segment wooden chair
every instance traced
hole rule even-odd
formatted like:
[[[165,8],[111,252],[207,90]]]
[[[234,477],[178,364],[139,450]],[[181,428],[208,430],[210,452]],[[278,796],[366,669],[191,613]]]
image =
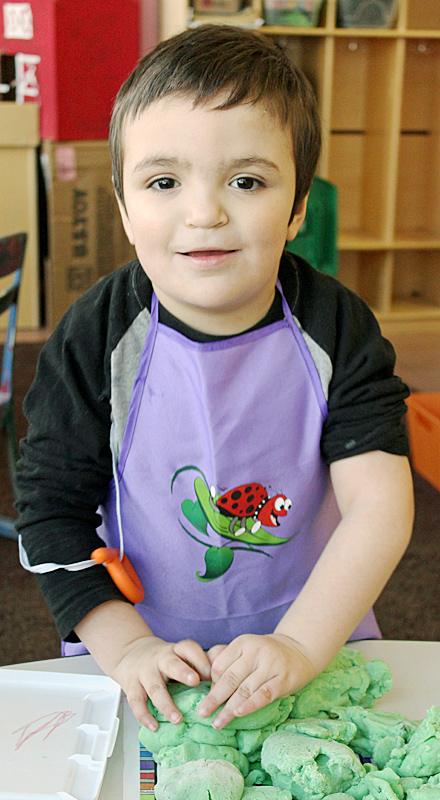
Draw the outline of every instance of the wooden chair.
[[[12,373],[16,333],[17,311],[17,305],[27,238],[27,233],[20,233],[0,238],[0,278],[12,275],[12,282],[0,295],[0,315],[8,314],[8,318],[3,353],[0,382],[0,428],[3,434],[7,461],[13,496],[15,498],[15,478],[19,453],[14,419]],[[0,536],[16,539],[17,535],[15,530],[13,518],[0,516]]]

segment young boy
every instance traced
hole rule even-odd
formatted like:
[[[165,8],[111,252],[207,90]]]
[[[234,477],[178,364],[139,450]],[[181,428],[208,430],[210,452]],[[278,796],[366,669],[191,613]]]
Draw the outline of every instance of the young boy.
[[[320,131],[314,96],[306,80],[280,50],[253,34],[225,26],[204,26],[164,42],[140,64],[121,89],[115,104],[110,133],[115,187],[125,229],[139,259],[99,282],[72,306],[41,353],[36,379],[24,405],[29,422],[18,481],[22,564],[36,572],[69,654],[80,639],[104,670],[121,684],[137,718],[154,731],[156,723],[145,706],[147,697],[174,723],[182,720],[165,687],[169,678],[194,686],[202,679],[213,679],[211,692],[198,709],[206,717],[227,701],[213,723],[218,727],[296,690],[321,672],[346,640],[380,636],[371,608],[406,548],[412,528],[412,492],[403,419],[407,389],[393,373],[394,353],[365,304],[340,284],[283,251],[304,221],[308,194],[320,149]],[[124,549],[142,582],[146,597],[134,607],[121,593],[106,570],[89,557],[101,545]]]

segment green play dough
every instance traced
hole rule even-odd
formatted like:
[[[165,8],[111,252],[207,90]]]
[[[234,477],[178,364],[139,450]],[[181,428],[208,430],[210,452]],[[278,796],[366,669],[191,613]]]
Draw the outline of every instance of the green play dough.
[[[271,786],[253,786],[248,788],[245,787],[243,795],[243,800],[292,800],[292,795],[288,790],[284,790]]]
[[[211,681],[202,681],[195,687],[189,687],[183,684],[176,682],[169,682],[167,689],[174,702],[181,713],[186,723],[198,723],[211,725],[213,717],[202,719],[196,714],[195,710],[203,699],[209,692],[211,685]],[[153,716],[160,722],[168,722],[167,718],[154,706],[149,698],[147,702],[148,709]]]
[[[209,718],[200,718],[197,712],[198,705],[210,690],[211,682],[201,682],[196,688],[170,682],[168,689],[183,717],[182,724],[173,725],[148,701],[149,708],[159,722],[159,730],[152,732],[141,726],[140,740],[161,766],[157,800],[230,800],[264,800],[271,798],[301,800],[440,800],[440,707],[431,708],[424,720],[413,722],[398,714],[371,709],[376,699],[386,693],[392,684],[389,666],[378,660],[367,662],[363,654],[344,647],[325,671],[293,696],[278,700],[248,716],[234,719],[225,729],[217,730],[211,726],[217,712]],[[224,771],[224,766],[200,768],[193,765],[211,764],[227,765],[241,776],[240,794],[226,794],[230,789],[219,789],[214,779]],[[217,788],[211,789],[207,782],[208,771]],[[374,762],[362,764],[357,754]]]
[[[228,746],[202,744],[191,741],[188,741],[175,747],[167,749],[165,753],[161,755],[160,763],[162,767],[167,768],[180,766],[190,761],[195,761],[199,759],[218,760],[225,760],[233,764],[242,774],[245,778],[249,772],[249,763],[247,758],[236,749]]]
[[[167,687],[170,695],[183,716],[183,721],[187,724],[198,724],[211,727],[214,719],[221,709],[223,705],[213,714],[205,718],[200,717],[197,713],[197,707],[208,693],[212,682],[202,681],[197,687],[189,687],[182,684],[170,682]],[[264,707],[244,717],[238,717],[231,721],[227,727],[230,730],[238,730],[257,729],[278,724],[288,718],[293,704],[293,697],[279,698]],[[148,700],[148,708],[151,714],[160,722],[168,722],[165,716]]]
[[[295,718],[323,717],[334,707],[341,706],[360,705],[366,707],[372,707],[376,699],[382,696],[391,688],[392,680],[388,665],[381,661],[375,660],[363,664],[353,663],[351,665],[338,667],[339,662],[336,658],[324,672],[296,693],[290,717]],[[350,658],[345,656],[339,660],[341,664],[349,664]],[[356,662],[363,659],[355,658]]]
[[[261,759],[262,767],[270,774],[273,784],[279,787],[289,789],[297,800],[321,800],[328,794],[347,791],[352,783],[365,775],[365,770],[358,758],[350,748],[338,742],[311,737],[291,731],[277,731],[266,739],[263,745]]]
[[[243,793],[244,783],[242,774],[229,761],[200,759],[169,769],[162,769],[159,780],[155,787],[155,800],[241,800]]]
[[[243,717],[238,717],[231,721],[227,727],[237,730],[252,730],[265,728],[271,725],[276,726],[288,718],[293,705],[293,696],[285,698],[278,698],[263,708],[256,711]]]
[[[428,784],[424,784],[424,785],[417,789],[409,790],[407,796],[407,800],[440,800],[440,789],[433,787]]]
[[[339,793],[334,793],[326,796],[325,800],[354,800],[353,796],[352,795],[348,793],[338,792]]]
[[[146,749],[152,752],[156,760],[160,761],[169,748],[175,747],[188,741],[192,741],[204,744],[229,746],[237,749],[237,739],[235,731],[231,730],[218,730],[197,723],[193,725],[189,725],[183,722],[177,725],[166,722],[160,724],[157,730],[153,732],[141,725],[139,736],[141,742]]]
[[[278,726],[277,730],[290,730],[305,734],[312,737],[333,740],[352,746],[352,742],[357,730],[356,725],[352,722],[346,722],[338,719],[310,718],[308,719],[290,719]]]
[[[391,751],[387,765],[402,777],[415,777],[428,778],[440,772],[440,710],[439,706],[433,706],[409,739],[408,743],[395,748]]]
[[[358,784],[351,787],[350,792],[357,798],[361,796],[370,800],[403,800],[404,793],[399,776],[392,769],[386,768],[382,771],[374,770],[367,773],[364,778],[360,780]]]
[[[248,757],[248,758],[254,754],[261,752],[262,745],[268,736],[275,731],[276,727],[277,726],[273,725],[268,727],[255,730],[249,730],[237,731],[236,738],[237,736],[237,743],[238,749]]]
[[[269,775],[266,771],[262,769],[261,762],[257,762],[253,764],[251,770],[244,780],[245,784],[245,787],[251,787],[255,785],[266,785],[273,786]]]
[[[160,752],[168,747],[174,747],[186,741],[188,726],[184,723],[177,725],[169,723],[162,723],[154,732],[143,726],[140,727],[139,736],[140,741],[145,748],[155,754]]]
[[[351,706],[344,708],[334,708],[331,713],[340,719],[355,725],[355,734],[352,739],[350,745],[357,753],[367,758],[373,758],[373,754],[378,752],[381,745],[386,738],[385,750],[390,747],[390,742],[396,742],[396,747],[408,741],[416,729],[417,725],[407,720],[403,714],[387,712],[378,710],[366,709],[360,706]],[[378,766],[385,765],[387,759],[381,758],[378,763],[375,758],[373,759]]]
[[[226,729],[216,730],[216,729],[196,722],[195,724],[187,726],[187,737],[193,741],[200,743],[218,745],[223,745],[237,748],[237,735],[235,731],[227,728]]]

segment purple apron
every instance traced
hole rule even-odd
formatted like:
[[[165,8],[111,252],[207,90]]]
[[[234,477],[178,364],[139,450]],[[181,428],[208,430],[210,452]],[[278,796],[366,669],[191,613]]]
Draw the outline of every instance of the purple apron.
[[[340,519],[327,467],[320,456],[320,442],[327,406],[315,364],[283,296],[284,320],[222,341],[199,343],[158,322],[158,300],[153,294],[151,318],[133,392],[117,470],[118,498],[114,479],[110,484],[98,532],[109,547],[120,547],[119,512],[125,551],[144,585],[145,598],[136,608],[156,635],[172,642],[192,637],[204,648],[229,641],[242,633],[271,633],[300,591]],[[381,637],[372,609],[352,634],[352,639]],[[83,646],[67,644],[64,653],[84,652]]]

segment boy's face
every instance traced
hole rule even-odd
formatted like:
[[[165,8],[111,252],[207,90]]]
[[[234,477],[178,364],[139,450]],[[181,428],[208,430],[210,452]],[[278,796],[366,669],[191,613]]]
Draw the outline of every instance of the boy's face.
[[[166,309],[191,327],[212,334],[234,334],[249,328],[263,318],[272,303],[280,259],[286,240],[294,238],[305,217],[306,200],[289,224],[295,193],[295,171],[291,133],[261,104],[244,104],[225,110],[213,110],[221,99],[194,107],[190,99],[171,95],[153,103],[137,119],[126,123],[123,144],[124,157],[123,182],[126,210],[120,205],[125,229],[160,301]]]

